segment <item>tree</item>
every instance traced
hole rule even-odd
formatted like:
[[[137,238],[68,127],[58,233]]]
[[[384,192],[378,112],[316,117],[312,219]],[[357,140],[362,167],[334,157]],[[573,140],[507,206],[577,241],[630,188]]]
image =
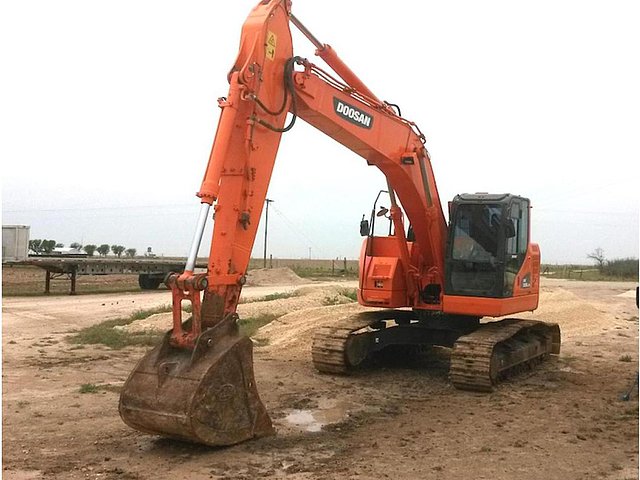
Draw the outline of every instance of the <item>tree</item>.
[[[112,245],[111,248],[111,250],[114,254],[115,255],[120,258],[122,254],[125,250],[125,247],[121,245]]]
[[[42,253],[42,239],[35,239],[33,240],[29,240],[28,245],[29,250],[35,253],[35,254],[39,254]]]
[[[55,243],[55,248],[63,248],[66,246],[62,243]]]
[[[591,259],[595,261],[599,270],[601,271],[605,265],[606,261],[604,253],[604,251],[602,248],[598,247],[591,253],[587,255],[587,258]]]
[[[53,251],[56,246],[56,241],[54,240],[42,240],[41,246],[42,250],[45,254],[49,254]]]
[[[106,257],[110,250],[110,246],[107,244],[101,244],[96,250],[101,256]]]
[[[77,242],[74,242],[70,244],[70,247],[77,250],[81,250],[82,249],[82,245],[81,244]]]
[[[130,248],[125,251],[126,256],[131,257],[129,258],[134,258],[136,255],[137,250],[134,248]]]
[[[96,250],[98,247],[97,246],[92,244],[88,244],[83,247],[83,249],[87,254],[89,256],[94,256],[94,254]]]

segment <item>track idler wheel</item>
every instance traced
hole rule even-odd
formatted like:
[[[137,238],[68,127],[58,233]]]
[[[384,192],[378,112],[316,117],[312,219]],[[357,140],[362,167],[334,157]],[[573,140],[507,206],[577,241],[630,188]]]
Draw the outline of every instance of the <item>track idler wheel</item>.
[[[254,380],[251,339],[239,335],[235,315],[230,315],[214,326],[204,331],[198,338],[194,349],[175,348],[170,343],[170,332],[165,335],[163,342],[143,357],[125,383],[120,397],[119,412],[124,422],[131,427],[140,431],[213,446],[233,445],[249,439],[273,434],[274,430],[266,410],[259,397]]]

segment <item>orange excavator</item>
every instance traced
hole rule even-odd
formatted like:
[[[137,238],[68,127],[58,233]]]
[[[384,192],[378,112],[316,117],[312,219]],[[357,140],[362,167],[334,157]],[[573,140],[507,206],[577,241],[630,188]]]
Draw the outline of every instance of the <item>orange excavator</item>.
[[[369,355],[393,345],[437,345],[451,348],[450,380],[456,388],[488,392],[503,378],[560,351],[560,331],[557,324],[512,318],[481,323],[481,317],[502,317],[538,308],[540,251],[530,240],[530,201],[512,194],[461,194],[449,202],[449,224],[445,221],[424,137],[416,124],[403,118],[397,106],[380,100],[337,55],[330,46],[322,43],[291,13],[291,0],[263,0],[252,10],[243,27],[238,57],[229,72],[229,96],[219,99],[221,117],[200,191],[201,211],[184,273],[166,277],[173,299],[173,327],[158,346],[142,358],[124,385],[119,406],[121,417],[130,426],[141,431],[216,446],[229,445],[274,433],[270,418],[259,397],[254,378],[251,339],[239,335],[237,309],[281,137],[300,118],[360,156],[385,174],[390,208],[376,211],[379,194],[369,219],[361,219],[360,232],[364,239],[360,256],[358,300],[362,306],[377,307],[315,332],[311,358],[318,371],[342,375],[359,366]],[[331,73],[293,54],[290,25],[297,27],[316,47],[316,54],[332,69]],[[195,262],[211,207],[213,206],[214,228],[206,273],[195,273]],[[376,221],[384,222],[388,235],[374,235]],[[192,317],[182,320],[183,303],[191,303]]]

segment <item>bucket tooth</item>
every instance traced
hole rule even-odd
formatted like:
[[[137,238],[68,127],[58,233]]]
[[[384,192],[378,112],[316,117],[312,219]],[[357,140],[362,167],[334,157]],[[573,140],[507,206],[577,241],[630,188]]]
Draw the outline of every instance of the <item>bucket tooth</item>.
[[[120,398],[119,410],[124,423],[140,431],[213,446],[231,445],[254,438],[273,434],[274,430],[267,412],[258,395],[253,371],[252,342],[248,337],[239,335],[235,315],[231,315],[201,334],[193,350],[176,348],[169,343],[170,333],[166,335],[162,343],[143,357],[125,383]]]

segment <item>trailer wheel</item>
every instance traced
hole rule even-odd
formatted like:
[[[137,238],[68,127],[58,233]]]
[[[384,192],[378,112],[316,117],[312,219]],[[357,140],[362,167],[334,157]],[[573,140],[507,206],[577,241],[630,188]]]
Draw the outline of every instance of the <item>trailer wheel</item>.
[[[148,274],[140,274],[138,280],[139,285],[142,290],[154,290],[158,288],[162,282],[162,279],[152,277]]]

